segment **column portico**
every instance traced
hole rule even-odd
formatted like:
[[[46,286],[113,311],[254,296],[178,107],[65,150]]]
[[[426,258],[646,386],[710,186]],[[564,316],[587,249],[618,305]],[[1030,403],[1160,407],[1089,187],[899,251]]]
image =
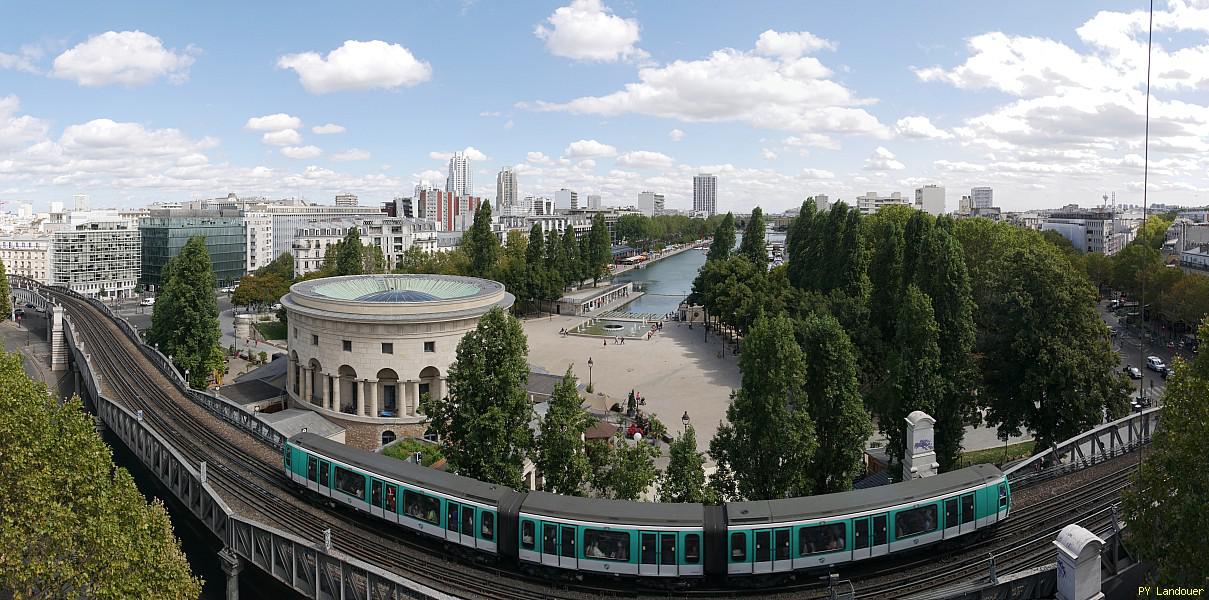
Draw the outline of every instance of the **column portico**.
[[[355,393],[356,401],[356,405],[354,414],[360,416],[367,416],[365,410],[366,405],[365,400],[367,393],[367,389],[369,385],[369,380],[366,379],[362,380],[354,380],[353,385],[362,387],[360,393]]]
[[[331,380],[331,398],[327,408],[332,411],[341,412],[342,407],[341,402],[341,389],[342,380],[338,374],[334,376],[329,375],[329,379]]]
[[[320,392],[320,406],[328,410],[331,410],[330,394],[330,377],[326,374],[317,372],[317,373],[321,387]]]
[[[418,411],[420,401],[419,388],[419,381],[412,380],[407,382],[407,397],[406,414],[414,416]]]
[[[378,403],[378,394],[379,382],[376,380],[369,380],[368,393],[370,416],[375,418],[379,416]]]

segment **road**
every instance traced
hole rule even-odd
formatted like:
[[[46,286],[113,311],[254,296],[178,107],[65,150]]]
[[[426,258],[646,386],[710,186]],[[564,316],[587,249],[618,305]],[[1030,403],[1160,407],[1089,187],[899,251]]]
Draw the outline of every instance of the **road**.
[[[1105,322],[1117,332],[1114,342],[1114,349],[1119,353],[1119,367],[1137,366],[1142,372],[1141,389],[1158,404],[1165,390],[1165,380],[1160,373],[1147,369],[1145,365],[1145,358],[1149,356],[1158,356],[1169,366],[1175,356],[1179,355],[1189,361],[1192,356],[1190,351],[1169,349],[1164,343],[1157,341],[1153,342],[1147,339],[1138,326],[1124,325],[1109,308],[1109,301],[1101,301],[1097,308]],[[1139,380],[1131,380],[1134,386],[1134,396],[1138,391]]]
[[[249,347],[256,353],[263,351],[271,357],[274,353],[285,352],[285,344],[284,340],[279,341],[281,347],[261,341],[251,341],[241,338],[236,338],[234,334],[234,319],[235,311],[228,294],[216,292],[219,312],[219,323],[222,334],[220,344],[224,349],[234,345],[241,351]],[[115,307],[116,312],[140,330],[150,329],[153,308],[140,306],[134,299],[116,304],[110,303],[110,307]]]

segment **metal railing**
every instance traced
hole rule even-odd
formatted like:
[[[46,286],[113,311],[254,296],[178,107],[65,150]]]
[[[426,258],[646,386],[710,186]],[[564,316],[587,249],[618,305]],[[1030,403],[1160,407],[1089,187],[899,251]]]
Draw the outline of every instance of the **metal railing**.
[[[1104,462],[1110,459],[1133,451],[1150,441],[1159,424],[1162,407],[1158,406],[1136,412],[1054,445],[1050,448],[1004,470],[1013,486],[1042,481]]]

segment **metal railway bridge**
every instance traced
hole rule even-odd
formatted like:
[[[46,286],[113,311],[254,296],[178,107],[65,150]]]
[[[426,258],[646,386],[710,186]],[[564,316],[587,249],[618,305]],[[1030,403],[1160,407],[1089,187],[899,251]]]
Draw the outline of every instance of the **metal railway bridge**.
[[[54,288],[17,276],[10,276],[14,297],[47,310],[53,367],[75,369],[78,389],[105,423],[193,516],[224,544],[220,556],[227,579],[227,598],[238,598],[238,573],[250,564],[308,598],[362,598],[369,600],[405,598],[448,599],[465,597],[522,598],[538,595],[570,598],[613,595],[608,590],[583,587],[540,590],[506,573],[487,568],[466,568],[426,553],[424,544],[372,530],[346,516],[316,515],[317,510],[294,497],[293,513],[272,507],[290,490],[271,466],[271,456],[281,450],[285,438],[242,407],[209,392],[190,388],[168,358],[142,341],[136,329],[101,302],[61,288]],[[1040,481],[1107,461],[1147,443],[1158,424],[1161,406],[1117,420],[1065,441],[1005,471],[1015,486]],[[234,429],[241,440],[227,439],[212,429]],[[270,465],[255,461],[257,451],[270,458]],[[452,564],[456,577],[440,568]]]

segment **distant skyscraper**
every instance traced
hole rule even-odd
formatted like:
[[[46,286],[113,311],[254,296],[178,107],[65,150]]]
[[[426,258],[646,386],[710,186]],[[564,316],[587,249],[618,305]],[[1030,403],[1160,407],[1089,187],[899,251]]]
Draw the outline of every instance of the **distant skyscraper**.
[[[559,190],[555,193],[555,208],[563,210],[576,210],[580,208],[578,200],[578,196],[577,192],[563,188]]]
[[[85,211],[89,210],[89,197],[85,194],[77,194],[73,195],[74,205],[74,209],[77,211]]]
[[[358,206],[358,197],[353,194],[341,194],[335,196],[335,200],[336,206]]]
[[[993,208],[993,191],[991,187],[973,187],[970,195],[972,200],[974,209],[989,208]]]
[[[599,210],[601,207],[601,195],[587,195],[587,208],[591,210]]]
[[[945,187],[934,185],[926,185],[915,190],[915,208],[922,210],[934,216],[939,216],[945,212]]]
[[[518,185],[515,173],[511,167],[503,167],[497,175],[497,188],[496,203],[497,213],[506,207],[511,207],[517,205],[518,195]]]
[[[711,174],[700,174],[694,177],[693,184],[693,212],[703,212],[710,216],[716,214],[716,195],[717,177]]]
[[[461,196],[468,196],[473,192],[470,162],[463,153],[457,152],[450,158],[448,166],[448,171],[445,191]]]
[[[970,195],[962,195],[959,204],[958,213],[962,215],[969,215],[973,210],[973,201]]]

